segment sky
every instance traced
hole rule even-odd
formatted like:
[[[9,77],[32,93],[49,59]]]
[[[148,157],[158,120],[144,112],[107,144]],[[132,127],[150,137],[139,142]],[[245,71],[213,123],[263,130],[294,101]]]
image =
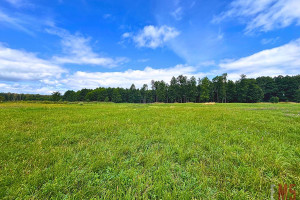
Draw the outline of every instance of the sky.
[[[250,78],[261,76],[292,75],[300,74],[300,0],[145,0],[126,0],[122,1],[96,0],[0,0],[0,92],[5,92],[50,94],[55,91],[78,90],[83,88],[112,87],[121,87],[128,88],[133,82],[138,88],[145,84],[150,84],[151,80],[162,80],[169,82],[172,76],[184,75],[191,77],[202,78],[206,76],[210,78],[227,72],[230,80],[238,80],[241,74],[245,74]]]

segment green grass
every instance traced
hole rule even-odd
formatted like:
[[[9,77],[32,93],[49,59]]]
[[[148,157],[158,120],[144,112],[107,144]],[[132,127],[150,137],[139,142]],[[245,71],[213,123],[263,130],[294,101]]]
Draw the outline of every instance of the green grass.
[[[217,104],[213,105],[201,104],[117,104],[110,103],[56,104],[28,103],[1,103],[0,108],[0,199],[158,199],[270,199],[270,186],[275,184],[275,198],[277,199],[277,187],[279,183],[296,184],[297,198],[300,193],[300,104]]]

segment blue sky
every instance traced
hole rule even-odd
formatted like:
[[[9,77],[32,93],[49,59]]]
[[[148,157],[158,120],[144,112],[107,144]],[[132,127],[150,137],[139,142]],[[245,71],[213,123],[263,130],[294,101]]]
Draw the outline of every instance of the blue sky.
[[[300,73],[300,0],[294,0],[169,0],[165,1],[157,0],[150,1],[142,0],[127,1],[95,0],[54,0],[50,1],[42,0],[0,0],[0,92],[13,92],[51,94],[54,90],[63,92],[69,89],[77,90],[83,88],[110,87],[128,87],[133,83],[138,87],[145,83],[150,84],[151,79],[168,81],[174,76],[182,74],[199,78],[206,76],[210,78],[228,72],[229,79],[237,80],[241,74],[245,74],[249,77],[284,75],[295,75]]]

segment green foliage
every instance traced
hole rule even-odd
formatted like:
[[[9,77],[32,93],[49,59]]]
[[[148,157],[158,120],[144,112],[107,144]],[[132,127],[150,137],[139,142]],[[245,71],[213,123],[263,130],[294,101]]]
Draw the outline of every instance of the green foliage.
[[[63,96],[63,100],[72,102],[75,101],[76,101],[76,92],[72,90],[69,90],[65,92]]]
[[[226,102],[226,91],[227,79],[227,75],[226,73],[221,76],[216,76],[216,77],[212,79],[212,84],[211,86],[213,94],[212,98],[214,98],[211,100],[218,102]]]
[[[133,103],[139,103],[141,99],[141,95],[139,90],[137,89],[136,88],[134,84],[132,84],[128,92],[128,101],[126,102]]]
[[[61,93],[59,92],[53,92],[51,96],[51,100],[54,101],[59,101],[61,98]]]
[[[237,101],[242,103],[246,103],[247,102],[248,86],[248,80],[246,79],[246,75],[242,74],[244,75],[241,75],[241,77],[239,81],[238,80],[236,84],[237,92]]]
[[[148,85],[146,84],[145,83],[141,89],[140,93],[141,93],[142,102],[145,103],[147,102],[148,92]]]
[[[273,103],[278,103],[279,102],[279,98],[278,97],[274,97],[274,96],[270,98],[270,102]]]
[[[179,83],[178,85],[176,78],[173,76],[170,82],[170,85],[168,90],[169,102],[172,103],[177,102],[179,97],[178,91],[179,87]]]
[[[0,96],[0,102],[6,101],[4,100],[6,99],[2,96]]]
[[[300,80],[300,75],[298,75],[293,77],[289,76],[279,76],[274,78],[277,87],[277,91],[276,96],[280,98],[278,99],[281,101],[295,101],[295,96],[296,92],[299,88]]]
[[[196,99],[198,95],[197,84],[196,78],[193,75],[191,78],[187,80],[187,102],[196,102]]]
[[[154,92],[155,96],[155,101],[158,102],[167,102],[167,89],[168,85],[163,81],[152,81],[152,88]]]
[[[76,100],[79,101],[85,101],[87,98],[86,97],[89,92],[93,90],[90,89],[83,89],[76,92]]]
[[[262,90],[264,94],[264,96],[263,101],[268,102],[269,102],[271,97],[274,96],[276,96],[276,94],[278,90],[277,86],[274,79],[270,77],[258,77],[256,80],[259,86]]]
[[[294,183],[296,192],[300,190],[300,160],[299,137],[300,125],[299,121],[300,105],[296,104],[198,104],[113,104],[101,103],[47,104],[19,102],[20,103],[9,102],[0,105],[0,144],[1,148],[0,159],[0,199],[270,199],[270,188],[272,184]]]
[[[296,102],[300,103],[300,90],[299,88],[296,92],[295,97]]]
[[[105,97],[104,102],[109,102],[109,98],[107,97]]]
[[[247,91],[247,102],[250,103],[254,103],[259,102],[263,99],[264,95],[263,91],[262,90],[257,84],[255,79],[248,79],[247,82],[248,80]]]
[[[209,102],[210,98],[210,91],[211,81],[206,77],[205,77],[199,81],[200,91],[200,102]]]
[[[236,102],[237,101],[236,90],[236,85],[233,81],[229,80],[227,86],[226,86],[227,102],[232,103],[232,102]]]
[[[113,92],[112,98],[112,102],[118,103],[122,102],[122,99],[118,89],[115,89]]]

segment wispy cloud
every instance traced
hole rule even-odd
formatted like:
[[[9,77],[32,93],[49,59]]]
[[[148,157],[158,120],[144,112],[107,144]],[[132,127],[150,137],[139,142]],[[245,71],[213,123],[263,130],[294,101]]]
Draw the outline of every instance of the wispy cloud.
[[[61,74],[68,72],[59,66],[52,63],[44,59],[38,58],[36,54],[20,50],[12,49],[4,46],[0,44],[0,81],[40,81],[46,79],[55,79],[60,78]]]
[[[55,62],[63,64],[66,63],[77,64],[98,65],[106,67],[115,67],[124,63],[128,61],[128,59],[124,57],[115,58],[105,57],[101,56],[94,51],[91,46],[90,43],[91,38],[85,37],[79,33],[71,34],[67,31],[63,29],[55,28],[50,29],[46,29],[47,32],[58,36],[61,38],[61,44],[63,49],[64,55],[54,56],[53,59]]]
[[[213,22],[217,23],[222,21],[228,18],[236,18],[238,17],[242,19],[241,22],[246,24],[246,34],[255,30],[264,31],[264,32],[286,27],[292,24],[300,25],[300,5],[299,0],[238,0],[234,0],[230,5],[228,10],[222,13],[218,16],[214,17]]]
[[[144,59],[138,59],[137,62],[139,62],[144,63],[149,61],[151,59],[146,58]]]
[[[17,29],[26,33],[30,35],[34,35],[34,33],[26,27],[29,25],[28,21],[24,20],[24,17],[22,20],[22,17],[14,17],[10,16],[4,12],[0,10],[0,23],[4,24],[15,29]]]
[[[32,15],[28,15],[23,13],[15,12],[8,12],[0,9],[0,24],[10,28],[18,30],[23,32],[32,36],[35,36],[37,32],[41,31],[43,28],[41,27],[49,27],[54,26],[55,23],[50,16],[42,16],[39,18],[33,17]]]
[[[151,25],[148,26],[146,26],[136,34],[129,33],[125,33],[123,34],[123,38],[131,38],[135,42],[138,47],[146,47],[154,49],[162,46],[167,42],[176,37],[181,33],[173,27],[166,26],[166,25],[158,27]]]
[[[221,62],[220,66],[221,70],[229,73],[238,74],[246,74],[250,76],[255,77],[265,75],[269,76],[289,74],[296,74],[300,72],[300,38],[296,40],[282,46],[266,50],[261,51],[250,56],[242,58],[235,60],[230,60]]]
[[[34,7],[32,6],[34,5],[26,0],[4,0],[13,6],[17,8],[22,7]]]
[[[280,38],[278,37],[274,37],[276,38],[265,38],[261,40],[261,43],[264,45],[270,44],[274,44],[279,41]]]
[[[106,19],[112,18],[112,15],[110,14],[105,14],[104,13],[103,18]]]
[[[175,10],[170,13],[173,18],[174,16],[174,19],[179,21],[180,20],[181,20],[183,15],[183,11],[182,7],[177,7]]]
[[[203,66],[215,66],[216,64],[214,60],[209,60],[207,61],[202,62],[198,65]]]

